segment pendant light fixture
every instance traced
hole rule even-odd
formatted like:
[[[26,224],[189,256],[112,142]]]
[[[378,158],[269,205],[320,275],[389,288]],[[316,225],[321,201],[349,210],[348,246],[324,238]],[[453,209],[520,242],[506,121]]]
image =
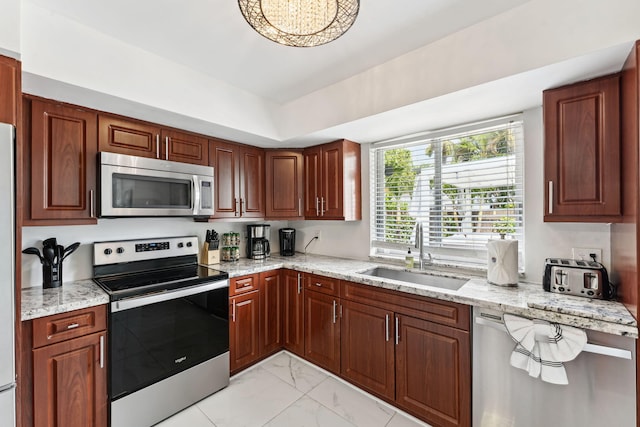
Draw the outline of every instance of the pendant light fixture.
[[[265,37],[280,44],[297,47],[311,47],[329,43],[344,34],[353,25],[359,10],[359,0],[238,0],[239,7],[247,22],[259,33]]]

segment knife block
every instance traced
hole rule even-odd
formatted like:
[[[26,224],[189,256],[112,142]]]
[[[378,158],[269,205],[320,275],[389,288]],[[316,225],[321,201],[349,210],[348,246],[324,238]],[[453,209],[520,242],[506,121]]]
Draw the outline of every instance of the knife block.
[[[208,249],[206,244],[202,251],[201,258],[201,263],[206,265],[215,264],[220,264],[220,249]]]

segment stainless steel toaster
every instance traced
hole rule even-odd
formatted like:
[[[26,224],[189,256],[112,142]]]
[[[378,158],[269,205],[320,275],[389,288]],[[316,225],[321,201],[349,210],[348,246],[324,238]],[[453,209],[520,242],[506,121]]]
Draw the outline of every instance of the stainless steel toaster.
[[[611,299],[613,296],[613,288],[609,282],[607,271],[602,264],[594,261],[579,260],[558,258],[547,258],[545,261],[545,270],[543,280],[543,288],[547,291],[599,299]]]

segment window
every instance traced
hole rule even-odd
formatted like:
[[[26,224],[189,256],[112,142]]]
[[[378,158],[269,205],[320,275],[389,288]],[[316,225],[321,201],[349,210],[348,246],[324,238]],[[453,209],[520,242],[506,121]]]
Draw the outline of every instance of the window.
[[[519,240],[520,258],[524,248],[523,213],[523,133],[521,116],[517,115],[449,129],[405,137],[372,145],[372,202],[371,255],[396,257],[405,255],[409,246],[414,250],[416,222],[423,223],[423,246],[435,259],[462,264],[487,265],[486,245],[488,240],[499,238],[500,234]]]

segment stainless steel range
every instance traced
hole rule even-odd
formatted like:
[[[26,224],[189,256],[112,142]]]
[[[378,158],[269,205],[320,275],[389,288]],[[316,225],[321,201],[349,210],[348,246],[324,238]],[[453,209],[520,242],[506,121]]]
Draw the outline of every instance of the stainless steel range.
[[[99,242],[94,244],[94,280],[111,296],[108,338],[110,425],[114,427],[144,427],[153,425],[228,385],[229,381],[229,356],[228,273],[197,265],[198,239],[194,236],[155,239]]]

